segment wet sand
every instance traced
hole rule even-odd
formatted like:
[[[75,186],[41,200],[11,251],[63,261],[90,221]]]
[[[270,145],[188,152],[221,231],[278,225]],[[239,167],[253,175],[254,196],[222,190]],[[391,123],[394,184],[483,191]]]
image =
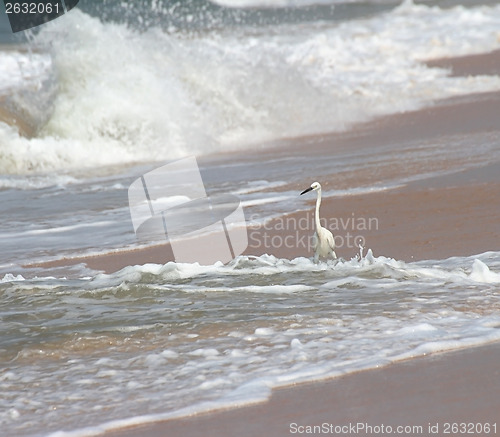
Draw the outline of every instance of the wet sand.
[[[375,254],[406,261],[413,261],[425,259],[442,259],[454,256],[468,256],[500,248],[500,209],[497,202],[500,197],[500,183],[471,183],[468,175],[460,175],[457,186],[433,188],[421,187],[417,184],[397,190],[343,198],[324,200],[321,213],[326,217],[334,217],[345,222],[355,220],[338,231],[334,230],[337,256],[349,259],[359,252],[357,245],[361,237],[365,250],[371,248]],[[291,215],[286,219],[277,219],[266,224],[265,228],[249,228],[250,244],[247,252],[254,255],[271,253],[279,257],[312,256],[312,251],[303,245],[313,231],[302,229],[301,223],[310,222],[313,216],[309,211]],[[276,243],[284,243],[289,234],[293,234],[296,246]],[[297,223],[296,229],[281,230],[283,223]],[[500,165],[496,164],[495,171],[500,175]]]
[[[368,370],[323,381],[282,388],[274,391],[269,401],[250,406],[111,431],[106,433],[107,437],[147,436],[152,437],[210,437],[231,436],[248,437],[302,435],[313,435],[314,427],[307,432],[307,427],[319,426],[328,433],[315,431],[314,435],[388,435],[395,433],[402,435],[447,435],[459,435],[452,432],[451,425],[465,423],[477,427],[495,423],[499,434],[500,388],[500,371],[497,364],[500,357],[500,343],[489,346],[407,360],[378,369]],[[477,432],[472,435],[496,435],[491,427],[491,433]],[[411,427],[407,430],[398,426]]]
[[[339,229],[331,228],[335,235],[337,256],[348,260],[359,253],[358,242],[362,243],[365,249],[372,249],[375,255],[381,255],[405,261],[414,261],[426,259],[442,259],[454,256],[467,256],[500,249],[500,208],[497,203],[500,198],[500,183],[495,181],[475,181],[475,172],[465,172],[435,183],[443,185],[430,188],[423,183],[416,183],[400,189],[370,194],[326,199],[322,203],[321,212],[324,217],[335,217]],[[289,259],[301,256],[312,256],[310,238],[313,232],[312,211],[303,211],[272,220],[264,225],[248,225],[249,246],[243,254],[259,256],[265,253]],[[111,273],[127,266],[150,263],[165,263],[174,259],[169,243],[142,249],[85,257],[77,257],[30,265],[31,267],[56,268],[82,263],[92,269]],[[488,169],[490,174],[500,174],[500,163],[496,163]],[[311,195],[311,210],[314,206],[315,197]],[[444,184],[452,181],[457,184],[449,186]]]
[[[431,67],[445,68],[451,71],[452,76],[465,76],[488,75],[500,75],[500,51],[496,51],[489,53],[452,58],[440,59],[427,62],[426,64]]]

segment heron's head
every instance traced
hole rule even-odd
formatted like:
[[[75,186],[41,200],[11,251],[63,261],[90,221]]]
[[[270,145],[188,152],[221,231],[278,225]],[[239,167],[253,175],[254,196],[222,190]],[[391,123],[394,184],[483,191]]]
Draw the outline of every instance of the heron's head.
[[[317,191],[321,189],[321,186],[319,182],[313,182],[310,187],[306,189],[302,192],[300,193],[301,195],[306,193],[310,191]]]

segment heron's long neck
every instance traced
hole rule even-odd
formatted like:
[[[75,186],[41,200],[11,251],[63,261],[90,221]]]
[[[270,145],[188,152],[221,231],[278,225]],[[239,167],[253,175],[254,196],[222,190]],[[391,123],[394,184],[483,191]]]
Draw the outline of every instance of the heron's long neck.
[[[316,229],[319,229],[321,225],[320,224],[319,212],[321,201],[321,190],[320,188],[317,192],[317,197],[315,213],[315,221]]]

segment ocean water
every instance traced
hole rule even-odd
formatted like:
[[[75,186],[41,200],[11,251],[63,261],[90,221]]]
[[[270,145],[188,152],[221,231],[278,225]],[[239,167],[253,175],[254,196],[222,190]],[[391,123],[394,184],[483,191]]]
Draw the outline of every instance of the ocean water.
[[[272,147],[301,136],[345,131],[357,123],[434,104],[440,99],[500,89],[499,76],[451,77],[447,70],[427,67],[422,60],[490,51],[500,48],[500,6],[495,2],[429,2],[423,3],[379,1],[262,1],[258,0],[102,2],[81,1],[78,8],[38,30],[13,38],[4,17],[0,26],[0,101],[3,108],[28,120],[35,126],[33,137],[24,137],[16,128],[0,122],[0,394],[0,425],[4,436],[95,435],[110,428],[266,399],[273,387],[339,375],[437,351],[468,347],[500,340],[500,252],[407,263],[358,247],[342,251],[342,261],[314,264],[307,256],[284,260],[269,255],[241,256],[226,265],[203,266],[170,262],[128,267],[109,275],[80,266],[47,269],[29,264],[85,254],[109,253],[139,247],[129,215],[127,191],[132,182],[146,172],[176,158],[197,154],[208,195],[231,192],[240,198],[250,226],[261,226],[270,218],[310,209],[310,200],[299,196],[295,184],[338,175],[338,183],[326,185],[323,196],[330,199],[399,187],[413,181],[482,168],[500,160],[497,131],[446,136],[440,145],[425,137],[398,144],[363,144],[359,147],[312,154]],[[305,149],[323,140],[315,136],[302,139]]]
[[[281,22],[276,8],[270,20],[265,18],[266,8],[261,14],[232,18],[220,13],[210,20],[191,14],[192,10],[205,11],[210,3],[196,2],[184,12],[179,2],[153,2],[140,14],[142,3],[124,3],[121,9],[110,2],[109,10],[103,11],[88,3],[89,14],[77,9],[41,27],[38,34],[30,36],[38,53],[0,52],[0,83],[20,91],[16,84],[32,81],[41,89],[56,82],[57,92],[46,93],[43,112],[52,114],[48,121],[35,114],[32,118],[40,121],[35,138],[27,139],[8,126],[0,125],[0,173],[21,174],[173,159],[191,154],[202,155],[225,150],[236,150],[277,138],[345,130],[358,122],[427,105],[440,98],[498,89],[500,80],[495,76],[451,77],[446,70],[427,67],[419,61],[440,57],[485,52],[500,47],[500,5],[445,8],[407,3],[388,9],[384,3],[380,13],[373,6],[343,5],[345,20],[334,20],[337,5],[313,20],[286,8]],[[179,10],[199,27],[193,29],[169,23],[157,24],[151,17],[169,16],[169,8]],[[17,91],[8,94],[15,111]],[[102,16],[117,20],[120,12],[123,21],[103,21]],[[24,112],[31,110],[29,105],[22,105]]]
[[[204,266],[173,263],[128,267],[113,275],[99,275],[77,279],[42,277],[26,280],[21,276],[5,275],[0,284],[2,327],[1,360],[4,368],[0,376],[1,398],[0,418],[4,435],[94,435],[114,427],[147,422],[232,405],[240,405],[265,400],[273,387],[339,375],[434,352],[482,344],[500,340],[500,252],[490,252],[478,256],[407,264],[380,256],[376,257],[370,252],[346,262],[315,264],[308,258],[280,259],[271,256],[239,257],[227,265]]]

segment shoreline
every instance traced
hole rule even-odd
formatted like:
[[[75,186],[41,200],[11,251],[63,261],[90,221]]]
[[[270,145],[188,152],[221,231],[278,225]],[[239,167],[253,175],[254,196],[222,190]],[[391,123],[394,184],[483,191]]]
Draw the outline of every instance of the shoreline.
[[[389,435],[399,426],[412,426],[413,435],[436,435],[436,424],[440,433],[444,433],[446,424],[475,423],[496,425],[499,433],[498,412],[500,408],[500,399],[497,395],[500,388],[500,372],[496,365],[500,355],[500,341],[488,344],[455,350],[439,352],[398,361],[387,365],[314,381],[273,388],[270,398],[263,402],[204,412],[192,415],[111,429],[98,434],[110,437],[130,437],[142,434],[149,437],[166,436],[228,436],[237,434],[242,437],[252,437],[270,435],[278,437],[292,434],[305,434],[306,428],[300,433],[298,427],[330,425],[352,428],[353,423],[358,429],[357,435],[371,435],[367,426],[375,427],[385,425],[385,431],[377,434]],[[343,427],[341,433],[331,432],[327,435],[349,435]],[[366,428],[359,431],[359,423]],[[388,432],[389,427],[393,428],[392,432]],[[480,432],[475,435],[486,435]]]
[[[359,241],[364,246],[364,253],[370,248],[376,256],[381,255],[407,262],[448,258],[454,256],[471,256],[490,251],[498,251],[500,212],[495,204],[500,195],[500,182],[481,180],[477,183],[473,182],[476,172],[470,171],[463,174],[443,176],[439,178],[452,184],[438,188],[428,188],[429,180],[415,182],[406,187],[366,194],[324,199],[321,208],[322,217],[334,217],[328,221],[335,236],[337,256],[348,260],[359,253]],[[311,257],[310,238],[313,232],[313,197],[310,210],[290,213],[260,225],[247,224],[249,244],[243,255],[258,256],[268,254],[281,258]],[[127,249],[94,255],[77,256],[23,265],[26,268],[58,269],[83,264],[89,269],[110,274],[132,265],[152,264],[164,264],[174,259],[170,243],[163,243],[144,248]],[[489,179],[489,175],[500,172],[500,163],[494,163],[483,179]],[[482,232],[476,232],[479,227]]]

